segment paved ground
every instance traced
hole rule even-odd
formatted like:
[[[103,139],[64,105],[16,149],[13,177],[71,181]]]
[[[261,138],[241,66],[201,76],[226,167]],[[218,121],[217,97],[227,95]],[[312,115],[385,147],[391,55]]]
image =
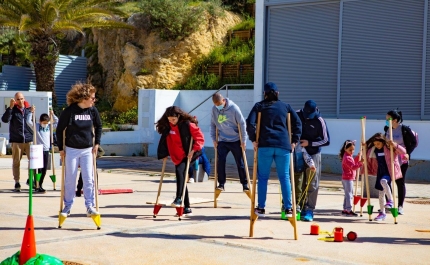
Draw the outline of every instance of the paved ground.
[[[255,224],[254,238],[249,237],[249,224],[250,202],[237,181],[231,180],[226,184],[226,191],[221,194],[217,209],[213,209],[213,202],[192,205],[194,215],[180,221],[174,216],[175,208],[162,207],[157,218],[152,217],[153,206],[145,203],[155,201],[160,176],[161,162],[150,158],[134,157],[106,157],[99,161],[100,189],[131,188],[136,192],[129,194],[99,195],[102,229],[98,231],[90,218],[86,218],[83,198],[76,198],[72,214],[65,222],[62,229],[57,229],[60,191],[52,191],[52,184],[48,178],[44,186],[49,192],[35,195],[33,212],[36,230],[37,252],[52,255],[64,260],[87,264],[247,264],[274,264],[278,263],[305,264],[429,264],[430,233],[415,231],[419,229],[430,229],[430,185],[425,183],[408,184],[408,194],[405,205],[405,215],[397,217],[398,225],[394,224],[392,215],[383,222],[368,221],[368,215],[351,219],[339,215],[343,198],[338,176],[323,176],[315,219],[321,230],[331,230],[335,227],[342,227],[346,233],[354,230],[358,235],[357,241],[338,243],[318,240],[319,236],[309,236],[311,222],[298,222],[298,241],[294,240],[292,227],[288,221],[280,220],[279,205],[279,186],[274,178],[270,181],[266,211],[270,214],[265,218],[259,218]],[[28,193],[24,191],[20,193],[11,192],[14,183],[11,174],[11,158],[0,158],[0,262],[20,249],[25,221],[28,214]],[[213,198],[213,180],[201,183],[189,184],[191,203]],[[173,201],[175,186],[174,174],[167,174],[160,199],[164,201]],[[60,168],[57,168],[57,188],[60,184]],[[372,199],[375,211],[379,208],[376,199]],[[234,169],[230,168],[227,175],[234,177]],[[173,173],[171,164],[166,171]],[[21,182],[25,183],[26,176]]]

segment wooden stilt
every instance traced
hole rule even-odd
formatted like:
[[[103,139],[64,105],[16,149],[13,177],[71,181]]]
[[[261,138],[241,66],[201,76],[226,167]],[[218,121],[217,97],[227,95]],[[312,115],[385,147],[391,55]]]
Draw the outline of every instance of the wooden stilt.
[[[256,192],[257,172],[258,151],[258,147],[254,149],[254,155],[253,170],[252,191],[251,207],[250,222],[250,227],[249,236],[253,238],[254,230],[254,226],[255,222],[258,218],[254,211],[255,211],[255,202]],[[258,112],[256,128],[256,141],[258,145],[260,130],[261,112]]]
[[[247,180],[248,184],[248,189],[249,187],[251,189],[248,192],[245,192],[250,199],[251,199],[252,195],[252,191],[251,188],[250,187],[251,185],[250,177],[249,174],[249,170],[246,155],[246,150],[242,147],[243,141],[241,131],[240,124],[238,124],[238,129],[240,140],[242,152],[243,159],[245,170]]]
[[[158,190],[155,204],[154,207],[153,216],[155,219],[157,215],[161,206],[158,204],[161,191],[163,181],[164,177],[165,170],[167,159],[168,158],[164,158],[163,161],[162,169],[161,174]]]
[[[217,190],[218,176],[218,169],[217,171],[218,163],[218,157],[217,146],[214,146],[215,163],[214,168],[214,208],[217,208],[217,199],[221,192],[220,190]],[[216,127],[216,144],[218,144],[218,130]]]
[[[364,176],[366,183],[367,203],[367,209],[369,217],[369,221],[372,221],[373,206],[371,205],[370,194],[370,190],[368,177],[367,158],[367,146],[365,145],[363,145],[363,154],[365,155],[366,159],[364,159]],[[362,135],[362,142],[364,143],[366,142],[365,133],[365,129],[366,117],[362,117],[361,119]]]
[[[187,163],[185,171],[185,180],[182,194],[181,203],[181,207],[179,208],[183,209],[184,203],[185,194],[187,186],[187,184],[189,176],[189,170],[191,159],[189,158],[187,158]],[[188,154],[191,152],[193,144],[193,137],[192,139],[191,137],[189,150]],[[178,212],[179,220],[181,220],[182,213]]]
[[[294,170],[294,160],[292,155],[290,155],[290,177],[292,193],[293,216],[291,221],[291,217],[289,219],[292,224],[294,228],[294,240],[298,240],[297,224],[297,220],[296,215],[297,214],[296,209],[295,190]],[[289,112],[288,115],[288,125],[287,123],[289,134],[289,138],[291,144],[292,139],[291,122],[291,116]]]
[[[394,149],[392,144],[390,144],[390,157],[391,175],[392,193],[393,203],[394,209],[390,209],[391,213],[392,212],[394,219],[394,223],[397,224],[397,220],[398,210],[396,203],[396,188],[394,166],[394,154]],[[393,141],[392,122],[392,118],[390,118],[389,121],[389,127],[390,139],[391,143]]]

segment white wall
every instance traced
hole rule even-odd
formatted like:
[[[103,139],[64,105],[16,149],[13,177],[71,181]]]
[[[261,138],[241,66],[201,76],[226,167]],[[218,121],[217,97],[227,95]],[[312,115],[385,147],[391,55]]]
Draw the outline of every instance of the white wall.
[[[14,98],[16,93],[19,92],[23,93],[25,99],[30,105],[34,105],[36,108],[36,121],[38,121],[41,114],[44,113],[49,113],[49,110],[52,106],[52,92],[47,92],[25,91],[0,91],[0,115],[3,115],[7,107],[9,107],[11,98]],[[4,137],[9,140],[9,124],[0,121],[0,137]]]

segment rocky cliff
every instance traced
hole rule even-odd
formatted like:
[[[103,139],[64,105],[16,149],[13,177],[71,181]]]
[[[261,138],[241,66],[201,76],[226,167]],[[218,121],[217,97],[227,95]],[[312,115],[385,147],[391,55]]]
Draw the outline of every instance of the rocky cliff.
[[[214,47],[226,41],[227,30],[242,21],[240,16],[226,11],[224,15],[214,20],[208,17],[200,26],[199,30],[183,40],[177,41],[161,41],[158,32],[150,32],[148,20],[141,15],[135,14],[129,18],[128,23],[135,26],[135,30],[125,30],[121,29],[104,31],[93,29],[88,42],[98,45],[98,54],[89,58],[90,67],[94,64],[97,58],[102,70],[89,76],[95,85],[103,87],[104,97],[114,103],[114,110],[123,111],[137,105],[137,93],[139,89],[153,88],[162,89],[169,89],[182,82],[191,74],[191,69],[194,63],[203,56],[209,54]]]

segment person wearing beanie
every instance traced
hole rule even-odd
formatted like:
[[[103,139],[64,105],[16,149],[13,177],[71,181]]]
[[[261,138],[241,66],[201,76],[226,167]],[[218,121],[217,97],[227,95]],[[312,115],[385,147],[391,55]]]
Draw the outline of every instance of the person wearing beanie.
[[[276,84],[270,82],[264,85],[264,100],[256,103],[252,109],[247,119],[247,130],[249,137],[253,144],[255,151],[258,147],[258,158],[257,162],[258,170],[258,184],[257,188],[258,196],[258,203],[254,213],[261,217],[265,216],[265,209],[268,181],[271,169],[272,162],[275,161],[277,173],[280,183],[283,200],[284,203],[281,210],[285,212],[287,217],[292,217],[292,201],[290,177],[290,156],[292,151],[299,142],[302,129],[302,124],[297,114],[290,105],[283,102],[278,99],[279,92]],[[262,114],[259,126],[260,130],[259,140],[256,137],[258,112]],[[287,115],[289,112],[291,120],[291,133],[288,131]],[[290,143],[289,133],[293,135]]]
[[[315,175],[312,179],[308,189],[308,192],[304,206],[301,213],[301,217],[303,221],[313,221],[313,212],[316,206],[319,187],[319,183],[321,174],[321,147],[330,145],[330,138],[327,126],[325,121],[322,117],[317,107],[316,101],[310,100],[305,102],[303,109],[298,110],[297,114],[301,121],[302,125],[302,132],[300,140],[300,145],[305,148],[309,155],[311,155],[316,167]],[[296,201],[301,197],[303,190],[304,182],[309,178],[308,171],[303,171],[305,172],[295,173],[295,189]]]

